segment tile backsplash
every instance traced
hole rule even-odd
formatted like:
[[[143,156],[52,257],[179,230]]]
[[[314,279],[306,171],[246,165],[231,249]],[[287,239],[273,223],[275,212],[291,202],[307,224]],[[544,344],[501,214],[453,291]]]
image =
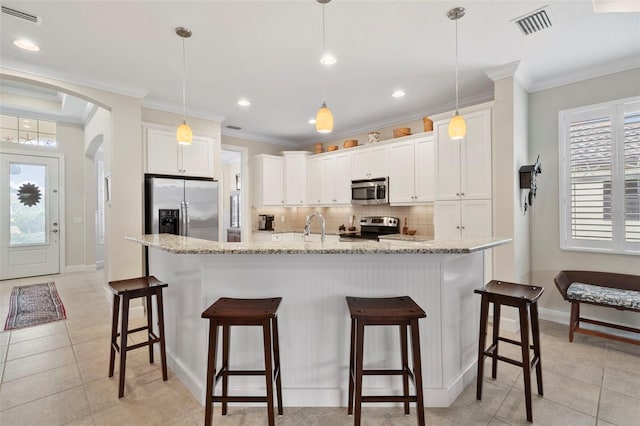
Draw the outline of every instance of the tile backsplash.
[[[252,208],[252,230],[258,230],[258,215],[263,214],[272,215],[276,218],[274,222],[276,231],[282,231],[303,232],[307,215],[318,210],[326,220],[326,233],[338,233],[339,226],[343,224],[348,228],[350,216],[356,215],[354,224],[359,232],[359,219],[364,216],[387,216],[398,217],[401,221],[401,228],[404,224],[405,217],[407,218],[408,228],[417,230],[416,235],[432,238],[434,234],[433,217],[433,204],[415,206],[400,207],[382,206],[354,206],[332,207],[284,207],[262,208]],[[311,230],[315,233],[320,233],[320,220],[313,218]],[[284,223],[280,220],[284,216]]]

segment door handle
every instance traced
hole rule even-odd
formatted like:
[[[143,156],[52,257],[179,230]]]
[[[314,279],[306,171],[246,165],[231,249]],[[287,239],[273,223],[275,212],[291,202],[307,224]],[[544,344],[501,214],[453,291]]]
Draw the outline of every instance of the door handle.
[[[49,232],[53,233],[58,233],[59,232],[58,229],[54,229]]]

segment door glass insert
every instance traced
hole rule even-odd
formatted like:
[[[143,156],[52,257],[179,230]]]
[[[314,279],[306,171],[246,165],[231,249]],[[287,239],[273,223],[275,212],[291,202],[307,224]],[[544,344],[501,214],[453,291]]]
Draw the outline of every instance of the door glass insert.
[[[47,242],[46,233],[46,165],[15,163],[10,163],[10,177],[9,181],[10,191],[10,245],[43,244]]]

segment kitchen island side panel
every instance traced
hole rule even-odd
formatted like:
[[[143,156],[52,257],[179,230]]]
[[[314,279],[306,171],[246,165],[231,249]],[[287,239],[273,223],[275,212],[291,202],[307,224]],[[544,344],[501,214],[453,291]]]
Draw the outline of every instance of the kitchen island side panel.
[[[285,406],[346,406],[350,321],[344,296],[381,297],[409,295],[427,312],[427,318],[420,321],[423,376],[427,406],[447,406],[454,400],[468,380],[463,380],[473,369],[466,358],[468,348],[477,342],[477,320],[468,324],[465,320],[474,314],[468,313],[468,279],[461,285],[456,285],[456,277],[478,276],[478,288],[482,285],[482,252],[463,255],[377,254],[332,255],[328,254],[306,255],[279,254],[269,255],[234,254],[224,255],[178,255],[150,248],[151,273],[170,284],[165,299],[165,316],[169,362],[178,376],[203,404],[204,400],[208,322],[200,318],[201,312],[221,296],[246,298],[281,296],[283,300],[278,312],[284,401]],[[365,365],[369,368],[400,367],[398,327],[368,327],[365,336]],[[264,365],[260,330],[256,327],[232,328],[231,353],[232,368],[257,369]],[[365,378],[365,392],[401,394],[401,379],[383,376]],[[264,394],[264,380],[259,377],[235,377],[230,380],[231,392]],[[464,313],[461,320],[452,320],[452,312]]]

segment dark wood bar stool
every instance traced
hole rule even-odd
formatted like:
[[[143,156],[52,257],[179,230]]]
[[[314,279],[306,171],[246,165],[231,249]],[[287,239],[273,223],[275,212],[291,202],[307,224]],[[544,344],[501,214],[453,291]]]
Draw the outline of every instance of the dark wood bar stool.
[[[266,402],[268,410],[268,422],[270,426],[275,424],[273,389],[273,382],[275,378],[277,396],[278,414],[283,416],[279,347],[277,319],[276,313],[282,297],[263,299],[248,299],[220,298],[202,313],[202,318],[209,320],[209,339],[205,415],[205,426],[211,425],[212,417],[213,402],[222,402],[222,415],[227,415],[227,404],[235,402]],[[230,326],[261,326],[263,331],[263,339],[265,366],[265,370],[231,370],[229,366]],[[251,376],[264,374],[266,382],[266,396],[228,396],[228,382],[229,376]],[[223,327],[222,346],[222,365],[220,370],[216,375],[216,361],[218,334],[218,326]],[[214,389],[221,377],[223,381],[222,388],[222,396],[214,396]]]
[[[160,349],[163,381],[167,381],[167,371],[162,290],[169,285],[158,280],[153,276],[136,278],[109,282],[109,286],[114,295],[112,321],[111,342],[109,372],[109,377],[113,377],[116,351],[120,353],[119,387],[119,398],[123,398],[124,392],[125,371],[126,365],[126,356],[128,351],[148,346],[150,363],[154,362],[153,344],[160,343]],[[128,325],[130,300],[146,296],[147,325],[129,331]],[[147,341],[128,346],[127,344],[128,334],[148,330],[148,337]],[[152,295],[156,295],[159,337],[152,330],[153,319],[152,310]],[[121,330],[118,334],[118,322],[121,296],[122,300]],[[119,335],[120,345],[116,342]]]
[[[351,330],[348,415],[354,414],[354,425],[361,425],[361,409],[362,403],[379,402],[404,402],[404,414],[409,414],[409,402],[415,402],[419,426],[425,425],[424,404],[418,320],[426,317],[425,312],[408,296],[388,298],[370,298],[350,297],[346,298],[351,317]],[[364,335],[365,326],[399,326],[402,365],[401,369],[363,369]],[[391,395],[362,396],[363,375],[401,375],[403,380],[403,396]],[[410,327],[411,335],[413,362],[413,372],[408,366],[408,350],[407,327]],[[409,378],[415,386],[415,395],[409,395]]]
[[[484,356],[492,357],[492,378],[497,378],[497,360],[521,367],[523,370],[527,420],[532,423],[531,386],[531,369],[536,368],[538,394],[543,396],[543,386],[538,318],[537,301],[544,291],[543,287],[492,280],[484,287],[474,292],[482,295],[480,321],[477,387],[477,399],[481,401],[484,369]],[[521,342],[499,336],[500,310],[502,304],[518,308],[519,313]],[[498,350],[500,341],[520,346],[522,351],[522,362],[499,355]],[[488,319],[489,303],[493,303],[493,333],[492,344],[486,350],[487,325]],[[529,344],[529,310],[530,315],[532,335],[532,345]],[[533,349],[533,358],[530,357],[530,349]]]

